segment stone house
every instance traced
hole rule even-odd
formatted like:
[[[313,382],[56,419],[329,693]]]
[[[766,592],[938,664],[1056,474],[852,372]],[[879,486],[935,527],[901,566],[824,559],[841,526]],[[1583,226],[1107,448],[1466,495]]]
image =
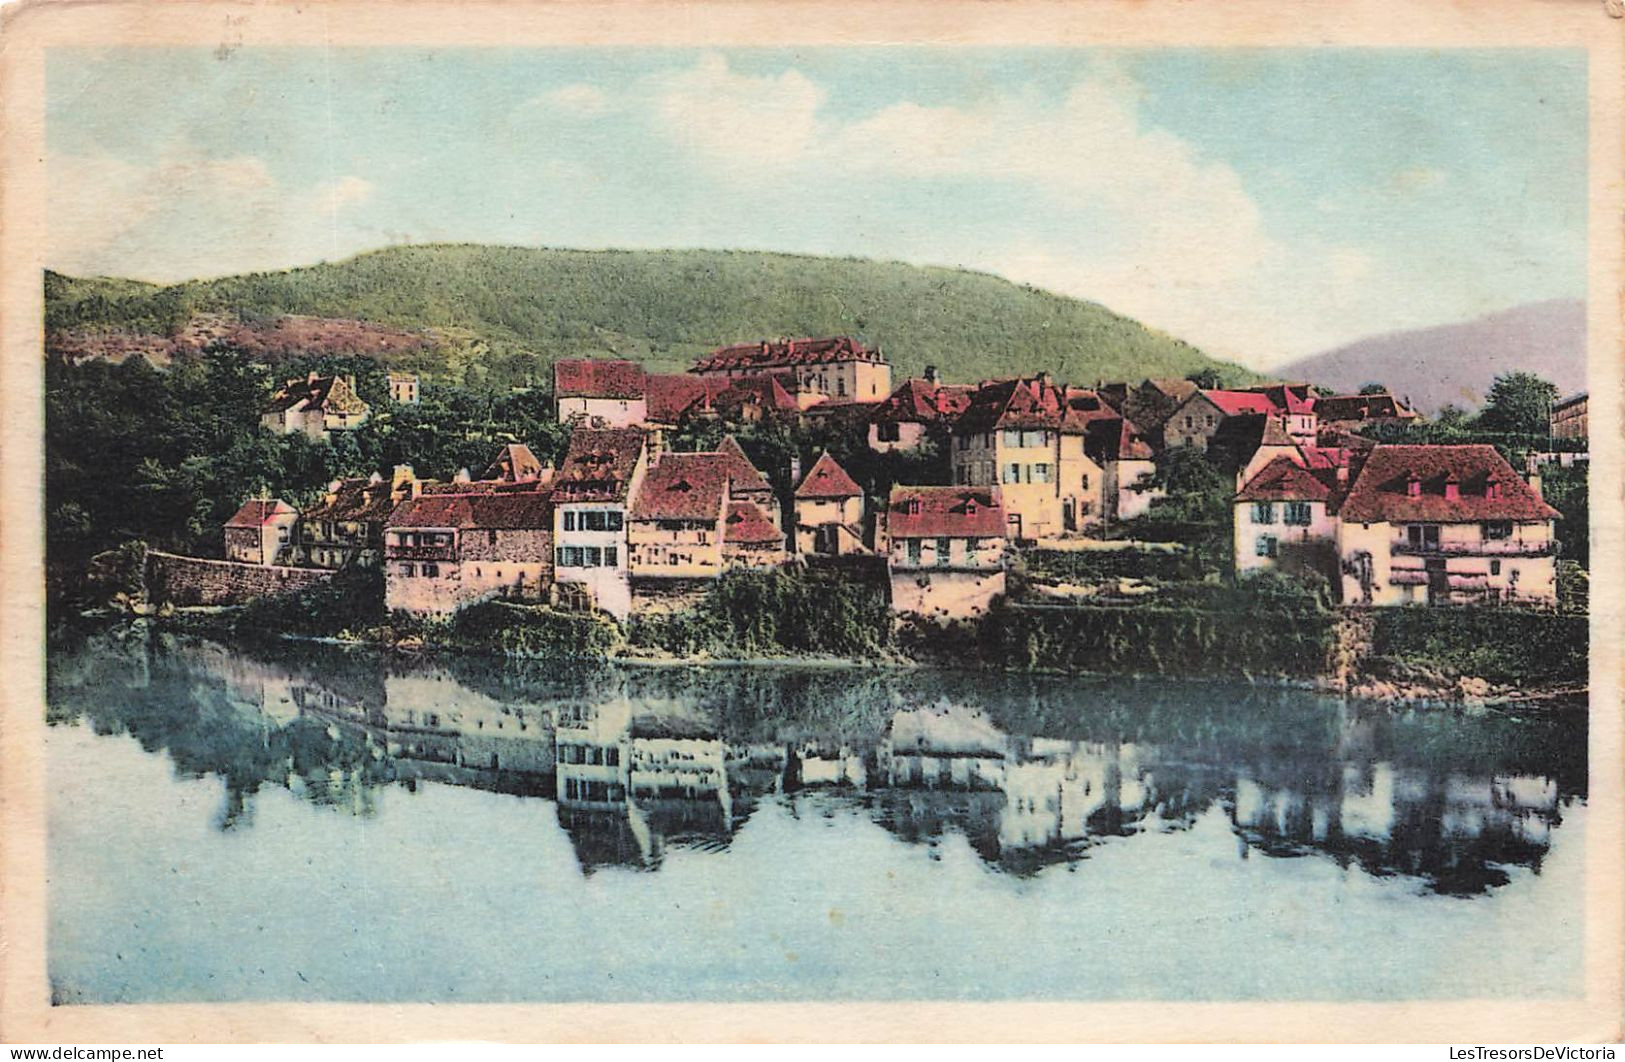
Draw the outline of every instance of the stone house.
[[[1148,439],[1133,422],[1123,416],[1097,416],[1089,421],[1084,432],[1083,441],[1085,456],[1102,471],[1099,494],[1100,516],[1104,521],[1115,522],[1133,519],[1144,514],[1154,500],[1166,494],[1160,489],[1137,489],[1156,472],[1154,454]]]
[[[398,405],[418,405],[420,401],[420,385],[418,376],[412,373],[398,372],[390,372],[387,377],[390,396],[391,400]]]
[[[785,535],[779,526],[765,514],[757,504],[749,501],[730,501],[724,531],[724,566],[730,568],[765,568],[778,566],[786,562]]]
[[[1555,439],[1575,439],[1584,440],[1588,438],[1588,392],[1580,392],[1558,402],[1552,406],[1549,414],[1550,434]]]
[[[300,517],[298,511],[280,499],[252,499],[245,502],[223,526],[224,552],[226,559],[243,563],[262,565],[289,565],[295,562],[297,551],[295,531]]]
[[[643,368],[635,362],[617,359],[562,359],[554,363],[554,392],[557,420],[561,423],[577,421],[588,427],[623,428],[641,425],[647,419],[646,377]]]
[[[313,440],[329,439],[332,431],[353,430],[366,422],[371,408],[356,394],[354,377],[348,376],[319,376],[312,371],[305,379],[290,380],[274,394],[261,413],[261,426],[280,434],[302,433]]]
[[[1080,530],[1100,518],[1104,470],[1088,456],[1085,441],[1091,421],[1114,415],[1092,390],[1058,387],[1046,373],[1037,377],[990,381],[978,388],[953,426],[950,461],[955,484],[999,488],[1011,540],[1032,540]]]
[[[884,517],[886,553],[894,614],[940,620],[962,619],[982,615],[1005,590],[1006,521],[998,487],[898,486],[892,490]]]
[[[934,367],[927,367],[924,378],[909,378],[871,411],[868,428],[869,447],[877,452],[918,449],[935,430],[944,433],[968,406],[973,388],[967,385],[948,385],[941,383]]]
[[[1254,420],[1261,427],[1269,417],[1281,418],[1288,435],[1302,444],[1314,445],[1319,424],[1314,409],[1314,401],[1305,387],[1298,385],[1273,385],[1249,390],[1198,390],[1176,409],[1163,426],[1164,443],[1169,447],[1190,445],[1206,451],[1219,433],[1239,420]]]
[[[1321,427],[1334,426],[1350,430],[1373,425],[1408,424],[1418,420],[1418,414],[1398,398],[1387,392],[1368,394],[1320,396],[1314,400],[1314,410]]]
[[[803,555],[837,556],[868,553],[864,543],[865,503],[863,490],[826,451],[819,457],[795,491],[794,500],[796,553]]]
[[[1407,604],[1556,603],[1554,520],[1560,515],[1541,498],[1538,475],[1526,482],[1491,445],[1378,445],[1369,452],[1338,509],[1337,543],[1344,603],[1382,606]]]
[[[879,403],[892,391],[890,366],[882,354],[849,337],[766,340],[717,348],[696,361],[689,371],[699,376],[746,377],[782,373],[791,374],[799,386],[796,390],[797,403],[802,409],[825,402],[850,402]]]
[[[651,465],[629,508],[627,535],[630,573],[633,579],[714,579],[723,571],[725,522],[729,503],[729,459],[720,453],[668,453],[660,455]]]
[[[631,613],[631,595],[627,529],[628,511],[649,469],[645,431],[638,428],[575,428],[553,483],[555,579],[561,589],[572,586],[594,606],[623,620]]]
[[[469,604],[499,596],[538,600],[546,597],[553,575],[553,520],[548,477],[521,483],[487,481],[424,485],[419,494],[398,504],[385,523],[385,607],[422,614],[445,615]]]
[[[387,483],[379,474],[332,481],[321,501],[302,513],[299,541],[305,562],[313,566],[332,569],[351,567],[373,568],[382,563],[385,523],[396,505],[415,496],[422,485],[409,465],[398,465]]]
[[[724,456],[729,480],[729,493],[732,501],[753,503],[776,528],[782,526],[782,513],[778,497],[768,479],[752,462],[734,436],[728,435],[719,443],[717,452]]]

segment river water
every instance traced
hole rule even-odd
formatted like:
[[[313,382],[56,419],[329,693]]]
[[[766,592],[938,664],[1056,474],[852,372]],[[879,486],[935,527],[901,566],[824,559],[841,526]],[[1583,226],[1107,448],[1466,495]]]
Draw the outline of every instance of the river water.
[[[53,647],[49,663],[49,971],[56,1002],[308,1001],[1005,1000],[1365,1000],[1575,996],[1582,990],[1585,711],[1400,711],[1297,691],[1241,685],[807,667],[587,668],[465,659],[431,662],[312,646],[250,651],[166,636],[100,635]]]

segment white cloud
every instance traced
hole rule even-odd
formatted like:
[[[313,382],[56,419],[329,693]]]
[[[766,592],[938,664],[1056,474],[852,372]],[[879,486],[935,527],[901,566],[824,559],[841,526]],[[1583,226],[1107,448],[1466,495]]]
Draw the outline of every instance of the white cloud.
[[[69,273],[111,273],[165,281],[303,264],[360,249],[368,241],[339,228],[340,217],[373,194],[373,184],[356,175],[345,175],[304,188],[289,188],[276,179],[264,159],[252,156],[209,158],[187,142],[176,142],[146,167],[106,154],[53,157],[49,163],[49,262]]]
[[[660,130],[724,174],[744,175],[794,166],[818,149],[827,125],[817,115],[827,96],[825,89],[793,69],[776,76],[754,77],[733,72],[722,55],[708,54],[694,68],[651,78],[653,116]]]

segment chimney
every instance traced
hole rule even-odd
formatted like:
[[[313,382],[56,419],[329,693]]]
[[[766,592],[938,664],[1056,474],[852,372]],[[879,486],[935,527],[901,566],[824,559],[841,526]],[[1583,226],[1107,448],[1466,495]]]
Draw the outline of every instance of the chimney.
[[[939,382],[938,371],[936,365],[926,365],[924,372],[924,379],[930,384],[935,385]]]
[[[1446,478],[1444,488],[1444,496],[1446,500],[1452,501],[1460,500],[1459,478],[1453,471]]]
[[[792,488],[800,484],[802,477],[802,464],[799,454],[791,455],[789,467],[789,478],[791,482]]]
[[[1420,497],[1421,493],[1421,482],[1419,477],[1414,472],[1410,472],[1407,478],[1406,485],[1406,495],[1413,498]]]
[[[1485,498],[1492,500],[1499,499],[1501,495],[1501,481],[1493,476],[1486,481],[1485,490]]]
[[[1537,497],[1543,500],[1542,477],[1538,470],[1532,470],[1528,476],[1528,485]]]
[[[1038,381],[1042,389],[1048,389],[1053,387],[1053,376],[1047,371],[1042,371],[1038,376]]]

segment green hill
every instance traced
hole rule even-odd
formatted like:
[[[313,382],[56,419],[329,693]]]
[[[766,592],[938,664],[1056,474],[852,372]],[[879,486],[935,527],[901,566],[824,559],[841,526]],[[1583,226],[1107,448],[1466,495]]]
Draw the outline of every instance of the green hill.
[[[389,248],[336,263],[163,286],[102,278],[46,277],[46,327],[61,332],[174,332],[197,314],[232,314],[249,321],[289,314],[356,319],[402,328],[434,330],[440,341],[433,356],[414,355],[419,369],[450,374],[464,384],[541,383],[555,358],[588,355],[629,356],[666,369],[684,368],[695,355],[721,344],[788,335],[852,334],[885,350],[899,379],[935,364],[950,381],[1047,370],[1070,382],[1183,375],[1216,366],[1227,381],[1251,380],[1253,375],[1237,366],[1213,361],[1192,346],[1099,306],[974,272],[856,259],[723,251],[588,251],[460,245]]]

